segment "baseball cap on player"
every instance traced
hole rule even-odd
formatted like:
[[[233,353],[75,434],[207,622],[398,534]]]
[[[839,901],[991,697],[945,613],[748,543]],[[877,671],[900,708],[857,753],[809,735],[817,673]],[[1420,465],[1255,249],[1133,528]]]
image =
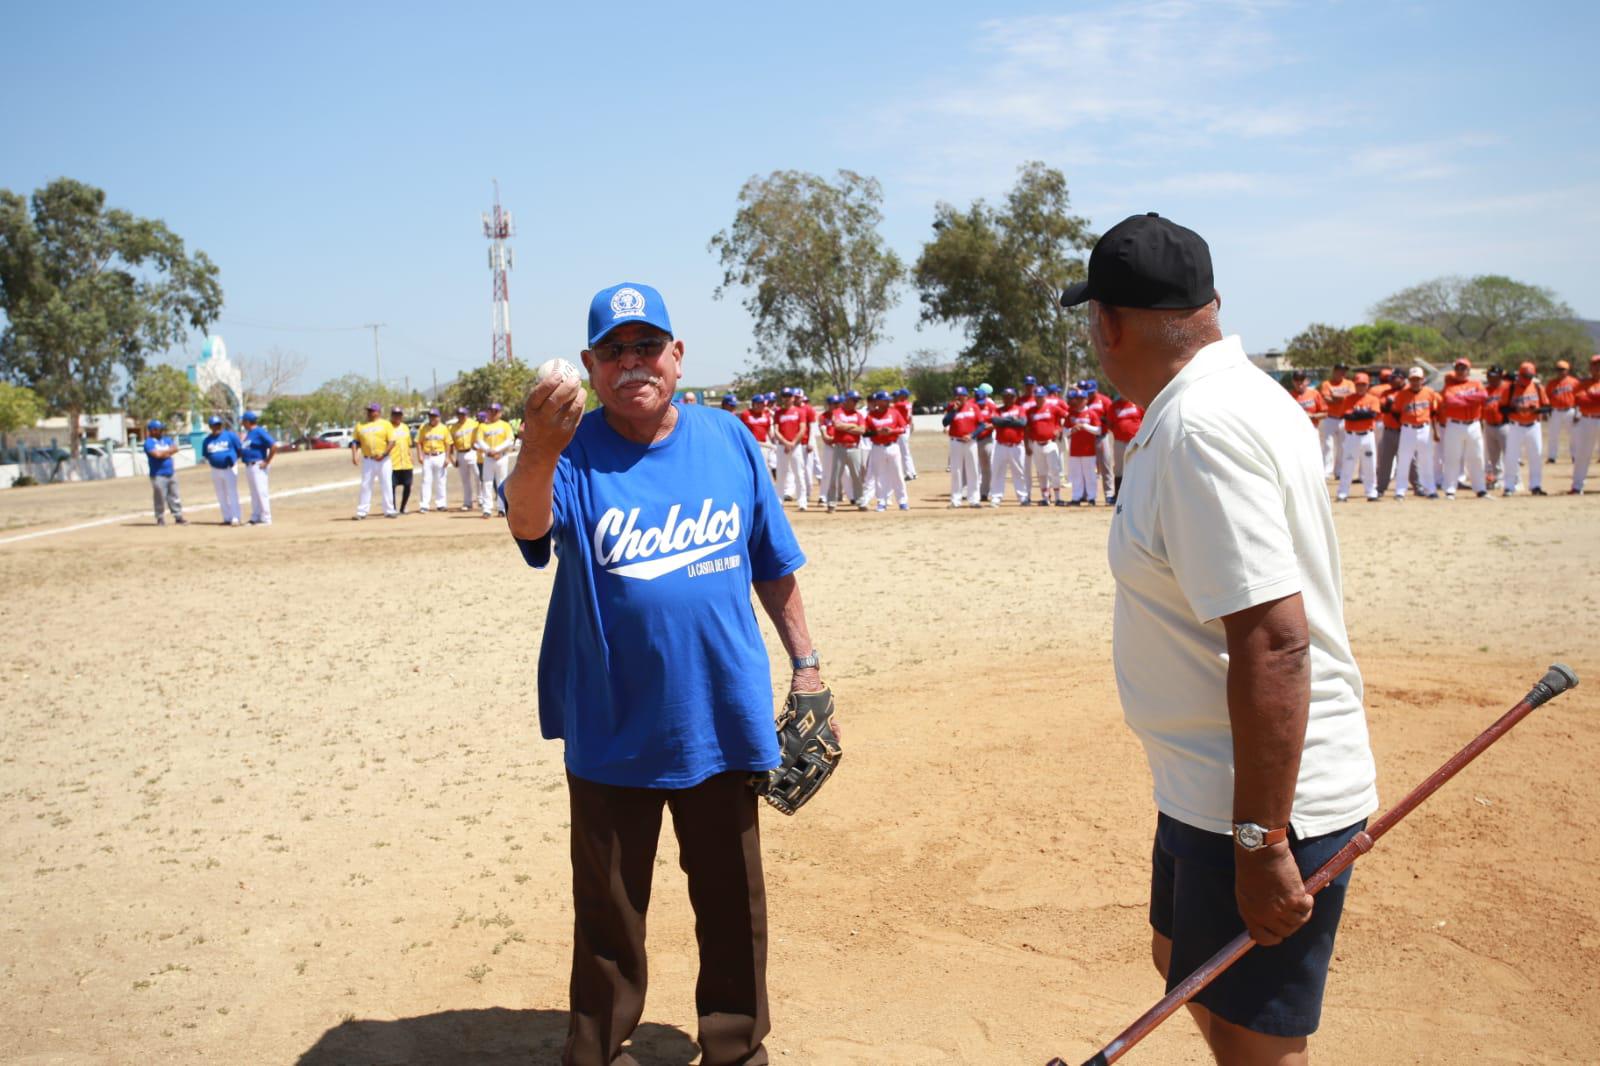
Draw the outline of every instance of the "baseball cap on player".
[[[381,411],[381,405],[376,402],[369,402],[365,409],[370,412],[377,412]]]
[[[757,393],[752,396],[751,401],[752,404],[765,404],[767,401],[767,395],[764,393]]]
[[[727,392],[722,396],[721,401],[725,405],[738,403],[736,394],[732,392]]]
[[[457,415],[467,415],[469,412],[468,408],[463,406],[459,406],[456,410]]]
[[[1036,385],[1037,381],[1036,377],[1032,375],[1025,376],[1023,381],[1024,385],[1029,386]]]
[[[503,410],[502,404],[498,402],[494,402],[489,405],[489,410],[492,412],[498,412]]]
[[[439,417],[441,412],[438,408],[429,408],[427,414],[431,417]]]
[[[1471,368],[1472,364],[1469,358],[1463,356],[1457,358],[1454,362],[1454,367],[1459,368]]]
[[[953,395],[960,396],[965,396],[969,395],[969,390],[964,386],[955,386],[953,390]]]
[[[390,410],[390,414],[396,414],[403,415],[404,412],[402,407],[398,406],[393,406]]]
[[[247,410],[242,413],[241,418],[241,422],[252,423],[259,422],[259,417],[257,413],[251,410]]]
[[[993,390],[991,385],[986,382],[980,384],[977,388],[977,393],[983,396],[987,396],[992,394]]]
[[[147,422],[147,429],[158,431],[165,428],[164,423],[158,419],[152,419]]]
[[[1042,397],[1047,394],[1047,390],[1041,386],[1036,386],[1033,390],[1033,395],[1036,397]]]
[[[1363,385],[1370,384],[1370,376],[1364,372],[1358,372],[1353,379],[1355,385]]]
[[[665,303],[658,291],[650,286],[639,283],[625,282],[602,290],[593,297],[588,317],[588,345],[592,348],[618,326],[630,323],[644,323],[669,334],[673,332]]]
[[[1202,307],[1216,298],[1212,264],[1208,246],[1197,233],[1151,212],[1129,217],[1108,230],[1095,245],[1089,257],[1087,279],[1068,287],[1061,296],[1061,306],[1072,307],[1093,300],[1116,306],[1146,309],[1182,309]]]
[[[1007,387],[1002,390],[1002,395],[1009,396],[1015,396],[1018,394],[1016,389],[1012,387]]]
[[[1591,365],[1593,365],[1600,362],[1600,353],[1595,354],[1591,355],[1590,360]]]
[[[1570,363],[1565,360],[1558,360],[1555,364],[1556,369],[1565,371],[1570,369]]]
[[[1532,377],[1536,372],[1536,366],[1531,362],[1524,361],[1520,364],[1518,368],[1519,375],[1527,377]]]
[[[909,389],[903,387],[895,390],[894,395],[900,398],[909,398],[910,393]]]
[[[1420,367],[1414,366],[1407,371],[1407,378],[1413,380],[1423,380],[1426,376],[1426,372]]]
[[[207,424],[214,427],[222,425],[222,420],[219,416],[213,415],[207,419]]]
[[[842,395],[837,394],[831,394],[826,397],[826,402],[831,405],[840,405],[843,401]]]
[[[876,402],[886,402],[890,400],[890,396],[888,392],[883,390],[878,390],[872,394],[871,399]]]
[[[1308,379],[1308,373],[1302,369],[1297,369],[1293,371],[1291,376],[1293,380],[1303,381]]]
[[[860,400],[863,396],[858,390],[850,389],[844,395],[844,400]]]
[[[1062,392],[1062,385],[1052,383],[1047,386],[1047,391],[1052,394],[1057,394]]]

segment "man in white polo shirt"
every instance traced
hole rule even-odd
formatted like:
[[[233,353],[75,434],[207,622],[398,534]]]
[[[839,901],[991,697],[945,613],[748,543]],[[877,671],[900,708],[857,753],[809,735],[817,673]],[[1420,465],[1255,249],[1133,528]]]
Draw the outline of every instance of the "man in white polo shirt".
[[[1116,390],[1148,410],[1126,453],[1108,550],[1117,586],[1112,653],[1126,720],[1146,747],[1158,811],[1150,900],[1154,958],[1170,989],[1243,929],[1261,944],[1196,997],[1191,1009],[1218,1062],[1306,1062],[1307,1035],[1315,1031],[1349,871],[1311,900],[1301,880],[1353,836],[1378,804],[1362,699],[1362,681],[1349,647],[1342,611],[1339,555],[1317,435],[1292,397],[1247,361],[1239,339],[1220,332],[1209,249],[1199,235],[1153,214],[1129,218],[1108,231],[1091,252],[1087,279],[1064,292],[1063,305],[1089,304],[1089,336]]]

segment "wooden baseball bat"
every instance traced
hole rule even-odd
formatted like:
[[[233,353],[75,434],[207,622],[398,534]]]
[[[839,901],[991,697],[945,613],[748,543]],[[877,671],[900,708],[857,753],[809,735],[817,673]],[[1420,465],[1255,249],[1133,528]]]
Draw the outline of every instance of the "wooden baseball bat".
[[[1578,677],[1569,666],[1554,663],[1526,696],[1365,830],[1360,832],[1304,882],[1307,893],[1316,894],[1375,845],[1376,841],[1526,716],[1556,696],[1578,685]],[[1221,949],[1088,1060],[1082,1066],[1106,1066],[1119,1060],[1123,1055],[1189,1001],[1255,945],[1246,931]],[[1049,1066],[1068,1066],[1059,1056],[1050,1060]]]

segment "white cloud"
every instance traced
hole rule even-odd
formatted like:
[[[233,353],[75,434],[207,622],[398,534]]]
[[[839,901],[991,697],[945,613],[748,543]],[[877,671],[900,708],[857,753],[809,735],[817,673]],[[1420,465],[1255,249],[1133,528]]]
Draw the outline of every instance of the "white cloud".
[[[1446,138],[1369,146],[1354,151],[1350,157],[1350,169],[1355,175],[1377,177],[1405,181],[1426,181],[1450,177],[1472,167],[1476,160],[1471,156],[1499,143],[1497,138],[1483,134],[1469,133]]]

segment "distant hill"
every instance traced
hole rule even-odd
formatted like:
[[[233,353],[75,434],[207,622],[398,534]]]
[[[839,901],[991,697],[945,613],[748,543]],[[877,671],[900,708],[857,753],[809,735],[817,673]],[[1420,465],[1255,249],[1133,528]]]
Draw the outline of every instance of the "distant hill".
[[[1600,352],[1600,320],[1581,320],[1574,320],[1586,330],[1595,345],[1596,350]]]

